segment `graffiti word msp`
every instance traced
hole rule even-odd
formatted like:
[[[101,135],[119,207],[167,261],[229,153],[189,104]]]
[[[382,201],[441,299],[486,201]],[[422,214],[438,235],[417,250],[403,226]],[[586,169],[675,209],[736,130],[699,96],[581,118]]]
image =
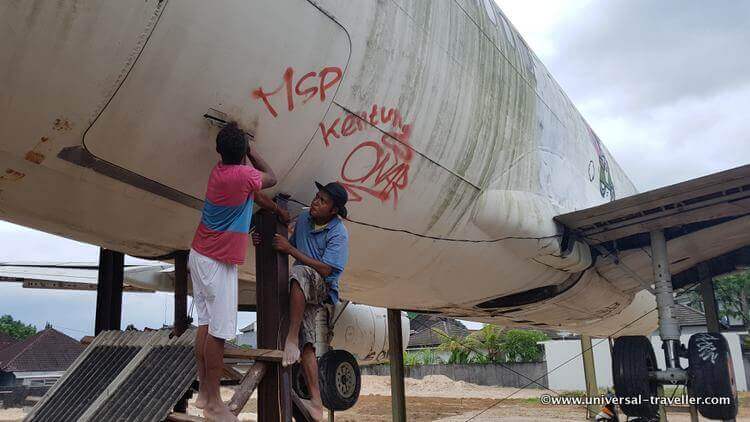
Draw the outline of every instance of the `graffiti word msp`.
[[[325,67],[319,72],[308,72],[295,80],[294,69],[289,66],[283,74],[281,86],[272,91],[266,91],[260,86],[252,92],[252,98],[262,100],[267,109],[274,118],[279,115],[271,100],[277,94],[286,100],[286,109],[290,112],[295,109],[295,99],[300,100],[303,105],[314,98],[318,98],[322,103],[326,100],[329,90],[333,88],[341,80],[343,73],[340,67]]]

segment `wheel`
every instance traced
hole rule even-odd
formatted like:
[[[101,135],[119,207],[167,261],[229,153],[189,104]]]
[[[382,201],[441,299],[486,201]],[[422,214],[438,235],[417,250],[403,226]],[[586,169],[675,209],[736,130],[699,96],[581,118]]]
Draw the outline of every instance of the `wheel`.
[[[689,361],[688,374],[688,390],[691,396],[699,398],[715,397],[729,401],[728,403],[718,404],[701,404],[697,406],[700,414],[707,418],[712,419],[730,420],[735,418],[738,412],[738,399],[734,376],[734,370],[728,344],[724,336],[718,333],[698,333],[691,336],[688,346]]]
[[[352,354],[344,350],[330,350],[321,357],[318,362],[319,372],[319,383],[323,405],[327,408],[336,411],[342,411],[351,408],[357,401],[360,393],[361,385],[361,376],[360,369],[356,360]]]
[[[295,392],[297,396],[303,399],[310,399],[310,393],[305,378],[303,369],[300,363],[297,363],[292,366],[292,387]]]
[[[649,377],[649,372],[658,370],[656,359],[651,343],[646,336],[624,336],[616,339],[614,343],[612,369],[616,396],[622,400],[620,407],[627,416],[652,417],[658,415],[658,405],[650,403],[647,397],[657,397],[658,383]],[[643,396],[644,400],[640,403],[626,403],[633,397]]]

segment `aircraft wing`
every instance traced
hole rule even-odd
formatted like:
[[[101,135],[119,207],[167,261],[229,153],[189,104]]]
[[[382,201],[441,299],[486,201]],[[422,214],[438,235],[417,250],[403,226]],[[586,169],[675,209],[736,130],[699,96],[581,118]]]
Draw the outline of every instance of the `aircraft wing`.
[[[642,290],[645,280],[652,280],[649,232],[663,229],[668,242],[668,252],[673,285],[675,290],[712,277],[746,268],[750,262],[750,164],[741,167],[623,198],[598,206],[554,217],[556,221],[564,226],[566,235],[589,244],[598,255],[606,259],[600,259],[596,269],[607,279],[627,277],[633,281],[632,291]]]
[[[19,282],[26,288],[70,290],[96,290],[98,275],[98,265],[89,263],[53,262],[40,262],[36,263],[28,262],[19,263],[8,262],[0,264],[0,282]],[[167,267],[163,265],[125,265],[125,278],[123,290],[133,292],[154,292],[155,290],[137,281],[145,276],[162,273]]]

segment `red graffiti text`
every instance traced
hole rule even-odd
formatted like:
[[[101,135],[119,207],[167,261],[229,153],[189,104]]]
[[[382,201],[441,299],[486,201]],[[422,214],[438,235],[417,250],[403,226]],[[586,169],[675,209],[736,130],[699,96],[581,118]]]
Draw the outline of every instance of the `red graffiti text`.
[[[274,118],[279,115],[271,100],[277,94],[286,98],[286,102],[287,110],[291,112],[295,109],[295,98],[300,97],[303,105],[313,98],[319,98],[321,102],[325,101],[329,90],[335,86],[341,80],[343,73],[340,67],[325,67],[319,72],[308,72],[295,80],[294,69],[289,66],[283,74],[281,86],[272,91],[267,92],[260,86],[252,92],[252,98],[262,100],[267,109]]]
[[[392,200],[394,209],[397,205],[399,192],[408,186],[410,165],[413,155],[409,142],[411,125],[405,124],[398,110],[374,105],[369,111],[354,114],[348,113],[328,124],[321,122],[320,127],[326,147],[331,146],[331,142],[348,137],[363,130],[372,129],[371,125],[386,124],[391,130],[379,136],[378,140],[368,139],[355,146],[343,163],[340,174],[342,184],[350,194],[350,202],[361,202],[365,194],[384,202]],[[367,163],[363,168],[360,163]]]

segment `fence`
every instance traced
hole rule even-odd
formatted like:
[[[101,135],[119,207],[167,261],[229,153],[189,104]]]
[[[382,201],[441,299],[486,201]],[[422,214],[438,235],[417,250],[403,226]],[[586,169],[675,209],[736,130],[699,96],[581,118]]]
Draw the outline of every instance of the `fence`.
[[[530,363],[486,364],[442,364],[405,366],[405,376],[409,378],[420,379],[428,375],[444,375],[456,381],[463,381],[479,385],[491,386],[516,387],[542,388],[539,384],[548,388],[547,366],[545,362],[534,362]],[[361,367],[362,375],[377,375],[386,376],[390,374],[388,364]],[[538,384],[531,381],[538,379]]]

